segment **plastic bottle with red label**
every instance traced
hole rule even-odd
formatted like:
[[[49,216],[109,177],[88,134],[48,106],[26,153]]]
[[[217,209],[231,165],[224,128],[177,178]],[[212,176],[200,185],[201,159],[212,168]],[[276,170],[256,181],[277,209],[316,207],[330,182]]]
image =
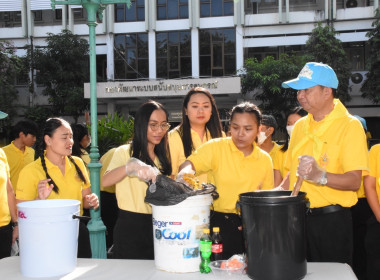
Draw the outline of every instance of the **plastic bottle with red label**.
[[[212,244],[212,254],[211,259],[216,261],[218,260],[222,260],[223,258],[223,244],[221,236],[219,227],[213,227]]]

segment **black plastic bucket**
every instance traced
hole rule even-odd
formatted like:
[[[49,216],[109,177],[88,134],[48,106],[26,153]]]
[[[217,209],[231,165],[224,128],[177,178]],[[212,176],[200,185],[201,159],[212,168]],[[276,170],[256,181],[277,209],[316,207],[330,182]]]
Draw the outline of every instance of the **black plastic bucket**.
[[[290,197],[291,191],[259,191],[240,194],[238,205],[240,205],[242,218],[244,236],[246,241],[247,262],[247,273],[250,278],[260,280],[291,280],[300,279],[305,276],[307,271],[305,226],[306,206],[307,202],[306,193],[301,192],[295,197]]]

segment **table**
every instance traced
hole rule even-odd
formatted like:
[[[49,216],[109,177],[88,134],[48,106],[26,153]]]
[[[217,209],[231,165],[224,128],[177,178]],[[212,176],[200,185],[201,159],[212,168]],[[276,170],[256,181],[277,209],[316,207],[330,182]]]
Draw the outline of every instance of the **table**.
[[[202,274],[198,272],[192,273],[171,273],[158,270],[155,267],[154,261],[150,260],[133,260],[107,259],[78,259],[77,265],[74,271],[64,276],[48,278],[41,278],[45,280],[72,280],[76,279],[105,280],[115,280],[119,279],[138,280],[196,280],[200,279],[209,280],[216,280],[212,274]],[[307,274],[304,279],[307,280],[352,280],[357,279],[350,266],[346,264],[336,263],[307,263]],[[0,260],[0,278],[5,280],[18,280],[22,279],[29,280],[36,279],[23,276],[20,271],[20,262],[19,257],[8,257]],[[241,278],[245,280],[250,279],[246,274]]]

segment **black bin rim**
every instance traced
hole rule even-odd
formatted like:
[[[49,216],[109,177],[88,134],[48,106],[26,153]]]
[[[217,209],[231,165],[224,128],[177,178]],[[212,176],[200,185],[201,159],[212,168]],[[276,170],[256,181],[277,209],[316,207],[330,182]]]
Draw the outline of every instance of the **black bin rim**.
[[[265,203],[266,204],[282,204],[297,203],[302,202],[303,204],[306,200],[306,192],[301,192],[296,196],[290,196],[292,191],[284,190],[279,191],[265,190],[257,190],[259,191],[248,192],[239,194],[239,202],[242,204],[246,204],[248,205]]]

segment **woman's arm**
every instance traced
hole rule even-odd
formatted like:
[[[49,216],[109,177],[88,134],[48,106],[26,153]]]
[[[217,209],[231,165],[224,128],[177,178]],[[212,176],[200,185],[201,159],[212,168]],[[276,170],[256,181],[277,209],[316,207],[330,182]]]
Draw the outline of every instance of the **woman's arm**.
[[[18,222],[17,211],[16,200],[15,195],[11,182],[9,178],[7,178],[7,188],[8,204],[10,212],[11,217],[11,221],[14,223],[16,223]],[[15,242],[18,237],[19,232],[18,231],[18,225],[17,225],[13,228],[12,239],[12,244]]]
[[[99,201],[98,196],[94,193],[92,193],[91,188],[86,188],[82,190],[83,206],[83,208],[88,209],[92,207],[96,210],[99,206]]]
[[[378,222],[380,222],[380,205],[378,197],[376,190],[376,178],[372,176],[365,176],[363,180],[364,184],[365,193],[368,203],[370,206]]]

